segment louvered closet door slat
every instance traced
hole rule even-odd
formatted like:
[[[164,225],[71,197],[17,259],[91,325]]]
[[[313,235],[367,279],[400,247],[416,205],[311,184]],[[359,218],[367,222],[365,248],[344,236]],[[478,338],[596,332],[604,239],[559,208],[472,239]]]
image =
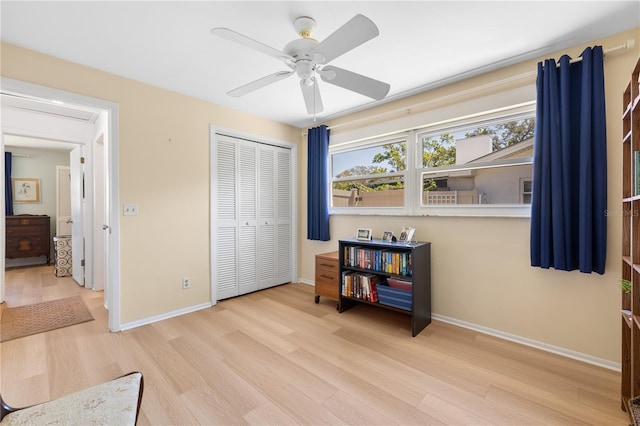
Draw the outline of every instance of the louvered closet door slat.
[[[277,228],[278,229],[277,234],[277,259],[276,284],[281,284],[293,281],[292,280],[292,268],[291,233],[291,226],[288,222],[287,224],[279,224]]]
[[[217,253],[215,260],[216,264],[216,279],[218,298],[219,300],[238,295],[237,277],[236,238],[236,227],[217,227],[218,246],[224,248]]]
[[[256,166],[257,166],[256,159],[257,147],[255,143],[241,141],[239,149],[240,157],[240,162],[239,173],[240,177],[239,181],[240,189],[239,193],[240,203],[240,221],[256,220],[257,189]]]
[[[236,146],[235,142],[224,140],[218,140],[217,149],[217,167],[216,171],[217,181],[217,198],[218,220],[236,220]]]
[[[290,174],[291,166],[291,153],[289,149],[278,149],[277,156],[277,207],[278,205],[277,216],[280,222],[284,219],[291,220],[291,178]]]
[[[257,261],[256,233],[257,229],[256,226],[247,226],[239,225],[239,268],[238,272],[239,276],[238,282],[239,288],[239,294],[244,294],[258,290]]]
[[[258,256],[259,286],[260,289],[267,288],[275,285],[276,272],[274,243],[275,241],[275,226],[272,225],[259,226],[260,232],[258,240],[258,246],[259,258]]]
[[[272,147],[267,146],[259,148],[259,200],[260,218],[273,218],[275,215],[275,164],[274,151]]]

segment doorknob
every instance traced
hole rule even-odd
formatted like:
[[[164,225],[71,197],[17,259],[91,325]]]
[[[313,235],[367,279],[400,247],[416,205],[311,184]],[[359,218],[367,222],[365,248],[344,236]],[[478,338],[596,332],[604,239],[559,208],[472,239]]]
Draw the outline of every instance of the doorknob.
[[[66,222],[68,224],[72,224],[73,223],[72,219],[67,219]]]
[[[103,230],[105,230],[109,229],[109,226],[105,224],[103,224],[102,227]]]

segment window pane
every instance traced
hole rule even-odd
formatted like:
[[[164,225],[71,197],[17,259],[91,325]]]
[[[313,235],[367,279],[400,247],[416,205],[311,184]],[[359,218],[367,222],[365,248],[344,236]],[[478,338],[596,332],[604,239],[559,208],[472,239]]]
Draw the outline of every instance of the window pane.
[[[510,163],[525,163],[533,154],[535,119],[531,118],[498,122],[433,134],[423,134],[419,136],[422,143],[423,167],[429,171],[423,174],[421,185],[423,189],[421,205],[460,204],[525,204],[530,203],[532,164],[514,165]]]
[[[397,172],[406,170],[406,143],[401,141],[347,152],[332,154],[332,173],[334,178],[341,178],[351,176],[363,176],[367,175]]]
[[[530,159],[524,157],[521,162],[517,160],[508,160],[516,164],[502,162],[478,163],[468,168],[423,172],[422,177],[422,199],[421,204],[424,206],[446,204],[530,204],[530,195],[523,191],[523,183],[528,182],[532,174],[532,164],[522,164],[523,162],[528,163]]]
[[[404,207],[404,172],[406,168],[406,140],[396,141],[386,143],[332,155],[332,172],[333,176],[332,189],[332,207]]]
[[[444,132],[437,134],[426,134],[420,135],[423,149],[423,168],[430,168],[466,164],[473,162],[497,160],[507,158],[527,156],[532,156],[531,152],[522,155],[521,150],[532,148],[535,125],[535,118],[524,119],[501,122],[448,132]]]
[[[364,179],[334,182],[332,185],[332,207],[402,207],[404,204],[404,178],[401,176],[392,176],[390,177]]]

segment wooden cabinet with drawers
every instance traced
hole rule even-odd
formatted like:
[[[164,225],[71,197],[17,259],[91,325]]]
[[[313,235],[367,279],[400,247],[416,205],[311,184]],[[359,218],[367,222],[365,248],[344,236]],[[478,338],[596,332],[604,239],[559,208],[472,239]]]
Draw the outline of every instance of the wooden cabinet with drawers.
[[[315,260],[315,303],[319,303],[320,296],[328,297],[337,301],[339,297],[338,293],[339,283],[339,276],[338,251],[326,253],[316,255]]]
[[[47,265],[50,264],[51,241],[50,236],[50,217],[45,215],[17,215],[6,217],[6,258],[10,259],[46,256]]]

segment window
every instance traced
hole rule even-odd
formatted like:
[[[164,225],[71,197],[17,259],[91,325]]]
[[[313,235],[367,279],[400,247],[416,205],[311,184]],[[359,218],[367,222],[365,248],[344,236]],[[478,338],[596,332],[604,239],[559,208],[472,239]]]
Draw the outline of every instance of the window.
[[[452,119],[377,141],[363,141],[330,146],[331,168],[331,213],[363,211],[372,214],[431,215],[529,216],[532,190],[532,165],[535,122],[535,103],[531,102],[456,119]]]
[[[422,189],[421,206],[446,205],[483,205],[494,204],[505,205],[530,204],[533,147],[535,123],[533,115],[478,123],[471,125],[417,134],[422,150]],[[529,184],[525,189],[523,177],[529,178]]]
[[[403,207],[405,203],[405,175],[407,168],[406,154],[407,144],[405,139],[397,139],[379,142],[373,145],[367,145],[357,149],[335,153],[331,157],[332,174],[331,207]]]
[[[524,204],[531,204],[532,200],[532,180],[529,176],[529,178],[521,178],[521,203]]]

